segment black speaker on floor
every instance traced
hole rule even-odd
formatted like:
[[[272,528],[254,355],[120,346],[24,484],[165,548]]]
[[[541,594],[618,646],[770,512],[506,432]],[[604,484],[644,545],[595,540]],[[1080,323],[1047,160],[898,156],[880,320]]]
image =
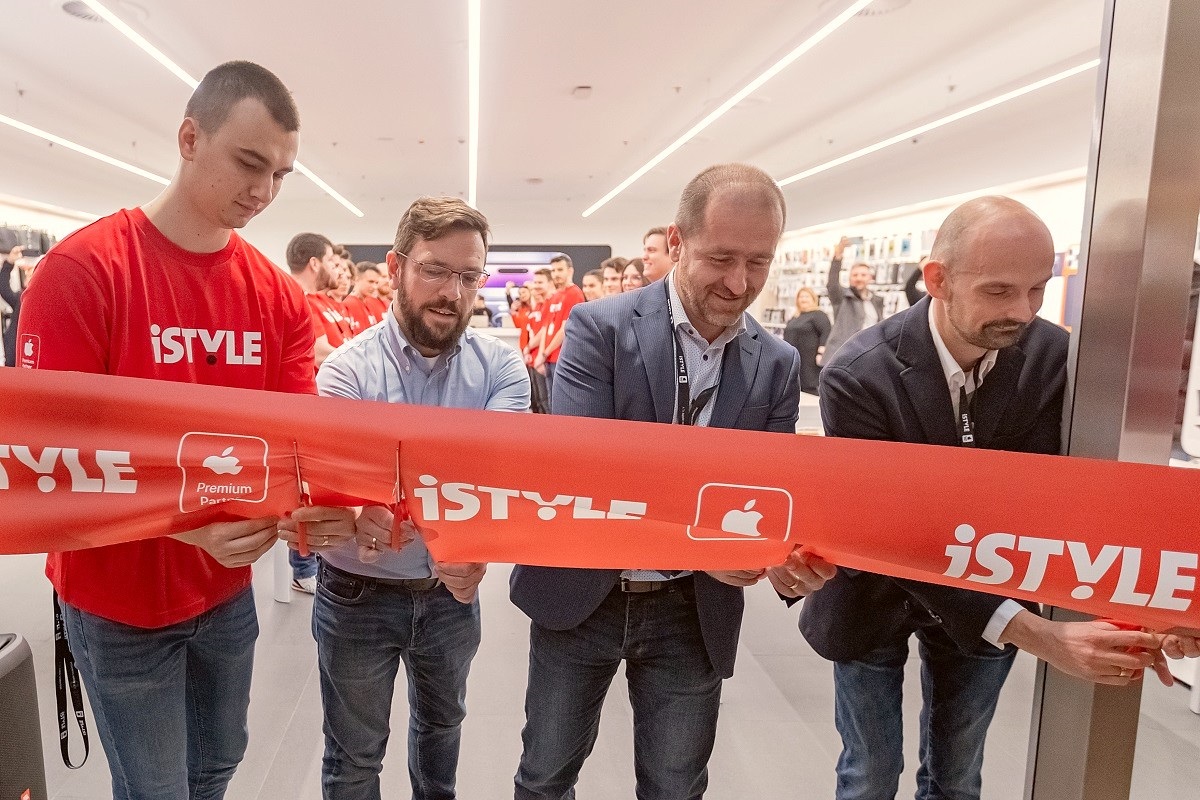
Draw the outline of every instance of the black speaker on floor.
[[[41,739],[34,668],[31,649],[20,635],[0,633],[0,800],[44,800],[48,797]]]

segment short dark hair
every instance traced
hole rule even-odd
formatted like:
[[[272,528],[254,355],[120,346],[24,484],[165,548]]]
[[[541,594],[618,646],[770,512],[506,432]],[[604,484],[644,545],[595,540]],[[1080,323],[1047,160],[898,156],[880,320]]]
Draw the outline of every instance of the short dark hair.
[[[194,120],[201,130],[211,134],[223,125],[233,107],[243,99],[254,98],[261,102],[275,121],[287,132],[299,131],[299,114],[292,95],[280,79],[264,67],[248,61],[230,61],[215,67],[206,74],[194,91],[185,108],[185,116]]]
[[[351,252],[342,244],[334,244],[333,247],[334,254],[341,258],[353,261]]]
[[[573,262],[569,255],[559,253],[552,257],[549,262],[551,264],[558,262],[564,263],[573,270]]]
[[[773,200],[778,207],[781,215],[781,234],[786,222],[786,203],[778,184],[764,171],[751,165],[739,163],[713,165],[702,171],[689,182],[682,193],[674,224],[686,234],[694,233],[702,226],[707,207],[712,197],[718,190],[743,187],[758,189]]]
[[[475,231],[481,235],[486,250],[489,242],[490,228],[484,215],[458,198],[446,197],[421,197],[410,205],[399,222],[394,244],[394,251],[398,254],[408,255],[418,239],[433,241],[455,230]]]
[[[609,268],[615,269],[618,273],[622,272],[628,263],[628,259],[618,256],[614,256],[601,262],[600,269],[602,271]]]
[[[586,278],[590,276],[594,278],[598,281],[602,283],[603,281],[603,269],[594,269],[585,273],[583,277]]]
[[[327,248],[332,249],[333,245],[330,240],[321,234],[307,232],[298,234],[291,239],[287,246],[286,253],[286,260],[290,271],[294,274],[301,273],[313,257],[320,259],[324,257]]]
[[[548,280],[552,281],[552,274],[550,270],[546,268],[541,268],[534,271],[534,276],[542,276]]]
[[[379,265],[374,262],[366,261],[362,261],[354,264],[355,273],[356,277],[360,277],[365,272],[373,272],[379,275],[383,274],[379,267]]]
[[[643,237],[643,243],[644,245],[647,239],[654,235],[659,235],[663,236],[665,241],[667,234],[667,228],[663,226],[657,226],[650,229]]]

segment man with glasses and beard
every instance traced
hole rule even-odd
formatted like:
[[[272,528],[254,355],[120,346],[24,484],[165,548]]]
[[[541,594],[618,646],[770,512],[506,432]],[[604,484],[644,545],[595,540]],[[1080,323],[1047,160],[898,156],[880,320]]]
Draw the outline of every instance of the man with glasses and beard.
[[[317,641],[326,743],[321,776],[325,798],[380,798],[379,775],[388,738],[391,699],[400,662],[405,664],[410,698],[409,769],[414,799],[431,800],[454,797],[468,671],[481,639],[477,590],[486,565],[435,563],[410,523],[403,523],[407,541],[397,552],[388,547],[394,510],[383,506],[367,506],[358,520],[357,540],[327,553],[320,563],[312,626]],[[486,281],[485,265],[489,226],[483,215],[456,198],[425,198],[413,203],[402,218],[387,263],[394,291],[392,313],[327,359],[316,376],[319,394],[384,402],[520,412],[529,411],[530,387],[524,363],[514,349],[468,326],[476,294]]]

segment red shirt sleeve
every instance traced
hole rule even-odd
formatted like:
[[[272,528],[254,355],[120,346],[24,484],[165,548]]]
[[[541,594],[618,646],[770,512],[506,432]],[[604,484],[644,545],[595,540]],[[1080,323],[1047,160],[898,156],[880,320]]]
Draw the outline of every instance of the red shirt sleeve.
[[[31,368],[100,373],[108,373],[113,308],[111,283],[102,279],[95,269],[51,250],[39,264],[23,296],[18,328],[18,364]]]

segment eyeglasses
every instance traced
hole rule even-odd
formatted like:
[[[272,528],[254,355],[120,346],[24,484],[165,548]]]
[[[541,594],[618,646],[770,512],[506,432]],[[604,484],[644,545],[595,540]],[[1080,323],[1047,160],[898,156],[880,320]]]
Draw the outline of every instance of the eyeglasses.
[[[455,270],[445,266],[426,263],[418,260],[396,250],[395,253],[413,263],[417,266],[417,274],[423,280],[429,283],[446,283],[452,275],[456,276],[462,288],[466,290],[477,290],[485,283],[489,276],[486,271],[474,270]]]

